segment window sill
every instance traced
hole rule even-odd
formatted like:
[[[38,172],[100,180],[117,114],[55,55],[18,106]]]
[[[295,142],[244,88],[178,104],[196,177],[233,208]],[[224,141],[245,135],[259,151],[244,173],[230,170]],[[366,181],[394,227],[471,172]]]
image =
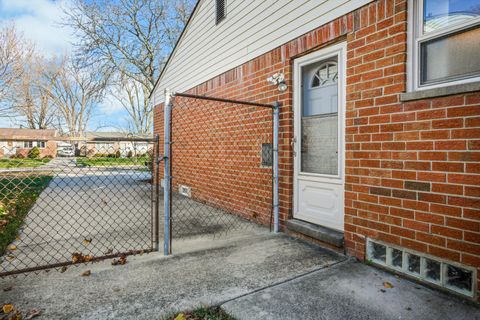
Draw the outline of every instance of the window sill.
[[[400,101],[404,102],[423,99],[439,97],[472,92],[480,91],[480,82],[472,82],[474,83],[469,83],[449,86],[445,87],[435,88],[424,90],[402,93],[400,96]]]

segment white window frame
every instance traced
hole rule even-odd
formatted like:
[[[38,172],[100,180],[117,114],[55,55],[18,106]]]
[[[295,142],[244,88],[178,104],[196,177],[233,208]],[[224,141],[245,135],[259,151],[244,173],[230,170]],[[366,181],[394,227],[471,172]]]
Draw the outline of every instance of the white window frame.
[[[35,141],[23,141],[22,144],[22,148],[26,149],[35,147],[36,146],[34,142]]]
[[[115,148],[114,143],[108,142],[95,142],[95,150],[99,153],[105,153],[116,152]]]
[[[475,76],[462,79],[441,82],[433,84],[420,85],[420,75],[421,71],[420,66],[420,43],[437,38],[445,36],[464,30],[476,27],[480,27],[480,17],[472,19],[462,23],[456,23],[426,34],[423,31],[423,0],[409,0],[408,11],[408,42],[409,50],[407,60],[408,67],[407,82],[407,89],[410,92],[462,84],[476,82],[480,82],[480,76]]]

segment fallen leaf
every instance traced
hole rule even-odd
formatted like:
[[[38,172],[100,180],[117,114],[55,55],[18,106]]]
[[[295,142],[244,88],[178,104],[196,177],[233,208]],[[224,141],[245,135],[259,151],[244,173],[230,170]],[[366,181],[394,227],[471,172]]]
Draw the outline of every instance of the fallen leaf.
[[[177,315],[174,320],[186,320],[185,315],[182,313],[181,313]]]
[[[33,309],[29,311],[28,312],[25,317],[25,320],[28,320],[33,319],[33,318],[41,315],[41,310],[39,309]]]
[[[91,270],[87,270],[85,271],[80,275],[85,277],[87,276],[90,276],[91,274]]]
[[[383,286],[388,289],[390,289],[394,287],[390,282],[386,281],[384,283],[383,281]]]
[[[4,314],[7,314],[14,310],[14,306],[11,304],[5,304],[4,306],[3,304],[2,310]]]
[[[6,292],[10,291],[14,288],[11,286],[4,288],[3,291]]]
[[[17,249],[17,246],[15,245],[9,245],[7,248],[8,250],[13,251]]]
[[[84,246],[87,246],[91,243],[92,239],[91,238],[89,239],[84,239],[82,243],[83,243]]]
[[[74,264],[77,263],[88,262],[94,259],[92,255],[84,255],[80,252],[76,252],[72,254],[72,261]]]
[[[11,254],[8,254],[7,257],[8,260],[11,261],[15,259],[15,256]]]
[[[65,273],[63,272],[67,271],[68,267],[67,266],[63,266],[60,271],[61,273]]]
[[[119,259],[117,260],[118,259],[114,259],[113,258],[112,265],[123,265],[127,263],[127,260],[125,255],[121,255]]]
[[[113,249],[109,249],[104,253],[107,255],[113,253]]]
[[[82,253],[78,253],[76,252],[72,254],[72,263],[78,263],[83,261],[83,255]]]

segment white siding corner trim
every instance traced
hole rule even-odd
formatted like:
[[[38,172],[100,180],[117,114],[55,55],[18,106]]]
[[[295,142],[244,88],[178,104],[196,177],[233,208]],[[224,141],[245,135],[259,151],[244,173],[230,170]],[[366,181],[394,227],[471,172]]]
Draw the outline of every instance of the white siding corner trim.
[[[354,10],[373,0],[265,0],[246,0],[226,1],[228,15],[221,24],[216,25],[215,0],[200,0],[192,18],[171,57],[155,88],[154,99],[157,104],[163,102],[163,90],[168,88],[174,91],[183,92],[219,75],[250,60],[276,48],[287,42],[299,37],[304,34]]]

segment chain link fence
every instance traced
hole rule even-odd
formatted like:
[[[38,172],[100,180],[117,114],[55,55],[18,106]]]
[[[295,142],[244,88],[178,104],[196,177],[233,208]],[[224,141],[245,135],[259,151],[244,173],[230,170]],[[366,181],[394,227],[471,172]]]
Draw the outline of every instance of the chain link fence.
[[[219,236],[234,232],[242,233],[262,225],[271,225],[273,217],[273,146],[274,138],[273,115],[274,106],[268,105],[181,94],[175,94],[171,101],[170,130],[171,143],[170,168],[171,235],[174,241],[201,236]]]
[[[0,276],[55,267],[60,268],[73,264],[92,261],[122,255],[149,252],[159,247],[154,233],[156,218],[152,203],[155,197],[151,171],[155,144],[152,139],[134,138],[97,138],[90,140],[63,140],[35,141],[31,140],[3,142],[0,151]]]

